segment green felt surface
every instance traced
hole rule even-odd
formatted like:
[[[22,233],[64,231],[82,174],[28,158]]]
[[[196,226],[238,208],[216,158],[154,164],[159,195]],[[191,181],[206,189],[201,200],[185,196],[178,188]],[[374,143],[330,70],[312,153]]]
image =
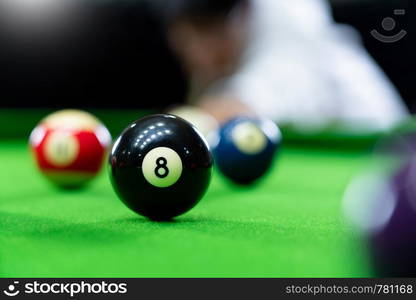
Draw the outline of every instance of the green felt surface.
[[[38,173],[32,162],[25,141],[8,141],[2,140],[0,146],[0,277],[22,277],[29,276],[52,277],[238,277],[352,277],[373,276],[368,260],[358,239],[354,237],[343,222],[341,211],[341,198],[348,182],[361,168],[368,158],[368,154],[355,150],[346,151],[295,146],[286,146],[269,176],[256,186],[246,188],[234,186],[215,172],[211,187],[206,196],[198,206],[173,222],[159,223],[151,222],[132,213],[119,201],[113,192],[105,171],[90,187],[79,191],[61,191],[50,186]]]

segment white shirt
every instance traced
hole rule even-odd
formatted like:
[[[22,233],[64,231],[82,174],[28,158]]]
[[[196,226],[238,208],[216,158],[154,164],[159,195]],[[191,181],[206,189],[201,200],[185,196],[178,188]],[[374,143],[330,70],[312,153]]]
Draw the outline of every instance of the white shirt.
[[[252,29],[250,46],[241,68],[230,80],[230,86],[240,99],[260,113],[267,116],[281,124],[289,124],[303,130],[314,132],[335,124],[353,131],[383,131],[391,128],[408,116],[408,112],[394,87],[361,45],[358,34],[351,27],[336,24],[332,19],[329,5],[323,0],[252,0],[253,11],[251,27]]]

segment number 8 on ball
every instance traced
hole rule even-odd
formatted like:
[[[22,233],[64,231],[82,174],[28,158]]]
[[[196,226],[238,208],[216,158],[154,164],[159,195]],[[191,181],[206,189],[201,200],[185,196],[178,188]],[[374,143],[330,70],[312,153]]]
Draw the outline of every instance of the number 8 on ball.
[[[169,148],[165,147],[159,147],[153,149],[147,153],[143,161],[142,168],[143,175],[148,182],[155,187],[164,188],[171,186],[176,183],[179,179],[182,173],[183,168],[181,159],[177,153],[173,150]]]

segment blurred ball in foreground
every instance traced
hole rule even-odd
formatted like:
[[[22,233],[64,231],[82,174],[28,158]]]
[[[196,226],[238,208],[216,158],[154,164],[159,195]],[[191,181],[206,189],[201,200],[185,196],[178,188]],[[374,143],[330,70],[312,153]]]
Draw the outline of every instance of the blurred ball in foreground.
[[[84,185],[96,176],[102,168],[105,156],[111,143],[111,138],[110,134],[104,125],[96,118],[87,112],[76,110],[63,110],[54,113],[48,116],[40,122],[32,132],[30,138],[30,145],[33,151],[38,168],[45,177],[58,186],[64,188],[76,188]]]
[[[282,140],[281,133],[275,123],[269,120],[246,117],[239,117],[229,121],[222,126],[218,133],[213,150],[215,162],[220,171],[226,176],[235,182],[241,184],[250,184],[264,175],[271,167]]]
[[[416,192],[415,183],[416,161],[413,160],[400,169],[391,179],[389,183],[393,192],[394,197],[392,200],[394,206],[389,219],[377,230],[370,236],[370,243],[376,270],[380,274],[384,276],[416,276]]]
[[[360,234],[367,246],[377,275],[390,277],[407,276],[416,276],[416,270],[416,160],[413,159],[395,167],[390,166],[388,172],[376,170],[354,180],[351,184],[346,193],[344,201],[344,213],[348,220]]]

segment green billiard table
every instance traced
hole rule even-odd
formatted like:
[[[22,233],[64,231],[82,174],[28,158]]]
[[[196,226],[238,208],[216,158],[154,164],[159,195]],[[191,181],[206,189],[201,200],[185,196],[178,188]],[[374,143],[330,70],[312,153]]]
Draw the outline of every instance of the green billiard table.
[[[373,273],[365,248],[343,220],[341,206],[343,194],[349,182],[365,165],[371,154],[369,150],[374,139],[325,134],[319,136],[297,137],[288,133],[285,144],[268,176],[253,186],[243,187],[232,184],[215,171],[211,185],[204,199],[190,212],[170,222],[152,222],[135,214],[126,208],[113,192],[106,170],[85,189],[65,191],[55,188],[38,173],[28,149],[27,137],[31,129],[47,112],[40,110],[0,110],[0,277],[372,277]],[[148,112],[142,111],[94,111],[116,135],[130,122]]]

